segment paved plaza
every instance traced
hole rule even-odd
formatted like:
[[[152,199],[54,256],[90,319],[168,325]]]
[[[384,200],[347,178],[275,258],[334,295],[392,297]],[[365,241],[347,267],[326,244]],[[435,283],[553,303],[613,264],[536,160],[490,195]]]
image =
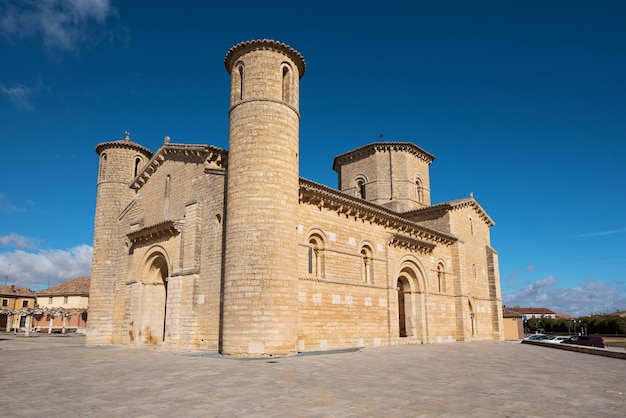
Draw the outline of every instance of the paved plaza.
[[[0,416],[5,417],[417,417],[460,417],[464,416],[523,417],[579,416],[592,417],[623,417],[626,410],[626,360],[552,349],[516,342],[469,342],[438,345],[407,345],[283,358],[248,360],[224,358],[216,354],[179,352],[119,347],[85,347],[83,336],[57,336],[39,335],[32,337],[0,334]]]

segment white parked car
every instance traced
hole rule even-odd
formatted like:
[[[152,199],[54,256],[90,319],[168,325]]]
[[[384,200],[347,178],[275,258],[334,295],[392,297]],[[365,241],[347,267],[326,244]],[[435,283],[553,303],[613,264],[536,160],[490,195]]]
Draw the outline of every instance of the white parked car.
[[[543,340],[543,341],[551,343],[560,343],[565,340],[569,338],[568,336],[551,336],[548,338]]]
[[[529,340],[533,341],[542,340],[546,338],[548,338],[548,336],[544,334],[531,334],[524,338],[524,340]]]
[[[548,340],[546,340],[546,342],[551,343],[559,343],[564,341],[568,339],[570,337],[563,335],[558,335],[553,338],[551,338]]]

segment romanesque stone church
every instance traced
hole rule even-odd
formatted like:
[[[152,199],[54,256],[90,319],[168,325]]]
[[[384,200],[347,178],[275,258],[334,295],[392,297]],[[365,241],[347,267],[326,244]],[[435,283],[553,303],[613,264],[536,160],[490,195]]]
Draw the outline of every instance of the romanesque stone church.
[[[87,345],[118,344],[216,352],[235,357],[262,357],[371,346],[478,340],[503,340],[501,299],[497,253],[490,245],[491,218],[473,197],[431,204],[429,168],[435,157],[411,142],[375,142],[341,154],[333,162],[340,188],[336,189],[299,177],[299,81],[306,70],[303,56],[288,45],[268,39],[242,42],[228,50],[224,62],[231,79],[228,150],[205,144],[171,143],[168,137],[156,152],[126,138],[98,144],[99,165]]]

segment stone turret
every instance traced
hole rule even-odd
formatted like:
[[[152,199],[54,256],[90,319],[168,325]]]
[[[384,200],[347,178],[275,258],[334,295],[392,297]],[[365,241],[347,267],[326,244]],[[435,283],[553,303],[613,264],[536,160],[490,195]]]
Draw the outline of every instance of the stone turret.
[[[89,305],[89,322],[86,345],[104,345],[112,343],[112,331],[115,300],[115,291],[116,281],[125,274],[126,262],[124,241],[126,232],[120,229],[118,219],[125,207],[133,200],[135,193],[129,186],[135,176],[151,157],[153,152],[131,141],[127,132],[125,139],[101,143],[95,148],[100,158],[97,186],[96,209],[94,224],[94,238]]]
[[[298,162],[299,140],[299,81],[305,70],[305,62],[300,53],[285,44],[270,40],[258,40],[240,43],[229,50],[225,59],[226,69],[231,77],[229,144],[225,241],[223,316],[221,350],[224,355],[252,357],[295,354],[297,349],[297,276],[294,268],[297,264],[297,220],[299,183]]]
[[[391,209],[398,212],[404,212],[431,206],[429,167],[435,157],[426,151],[411,143],[403,142],[376,142],[337,156],[334,161],[333,168],[339,175],[339,189],[343,192]]]

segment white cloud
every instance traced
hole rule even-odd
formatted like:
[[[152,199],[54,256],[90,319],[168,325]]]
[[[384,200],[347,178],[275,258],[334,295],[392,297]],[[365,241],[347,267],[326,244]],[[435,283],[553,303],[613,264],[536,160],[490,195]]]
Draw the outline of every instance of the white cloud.
[[[39,95],[41,91],[46,91],[52,95],[52,90],[39,79],[33,86],[29,86],[19,83],[17,83],[9,87],[7,87],[0,83],[0,93],[6,95],[13,104],[18,108],[29,110],[35,109],[32,103],[32,99]]]
[[[51,89],[43,83],[42,79],[39,79],[34,86],[29,86],[19,83],[14,84],[13,86],[7,87],[0,83],[0,93],[5,94],[16,107],[27,110],[33,110],[34,108],[31,100],[38,95],[42,91],[47,91],[48,93],[52,93]]]
[[[0,212],[7,213],[14,213],[22,211],[23,210],[19,208],[13,204],[9,198],[1,193],[0,194]]]
[[[617,229],[611,230],[596,232],[578,235],[577,237],[584,237],[582,238],[589,237],[593,237],[611,235],[626,233],[626,228],[621,228]]]
[[[109,0],[6,0],[0,7],[0,33],[10,39],[20,39],[36,37],[41,37],[43,45],[49,50],[76,51],[82,44],[99,41],[101,35],[98,31],[110,17],[116,16],[117,12]]]
[[[594,313],[601,314],[623,309],[626,304],[626,282],[622,281],[603,282],[592,279],[588,279],[578,286],[567,288],[558,287],[558,281],[552,276],[548,276],[540,280],[530,283],[526,288],[509,293],[503,292],[503,301],[506,306],[535,307],[544,307],[556,312],[566,313],[575,316],[582,316]]]
[[[26,86],[18,83],[10,87],[5,87],[4,85],[0,85],[0,92],[8,97],[10,100],[16,107],[27,110],[33,110],[33,106],[30,100],[35,94],[35,90],[31,87]]]
[[[18,235],[14,233],[4,236],[0,236],[0,245],[14,248],[23,250],[30,249],[36,249],[37,247],[35,241],[30,238]]]
[[[91,246],[85,244],[65,250],[46,250],[35,252],[29,252],[18,250],[14,252],[0,253],[0,274],[3,280],[2,286],[6,280],[8,286],[12,284],[34,290],[40,290],[56,284],[82,276],[90,276],[92,250]]]

